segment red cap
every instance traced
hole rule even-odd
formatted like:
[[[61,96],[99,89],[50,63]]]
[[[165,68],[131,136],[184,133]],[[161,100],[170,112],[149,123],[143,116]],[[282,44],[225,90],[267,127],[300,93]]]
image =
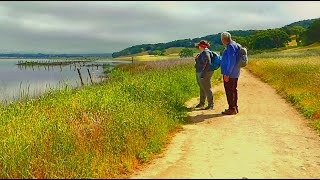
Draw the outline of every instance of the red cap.
[[[203,44],[198,43],[200,44],[197,45],[205,49],[206,47],[207,49],[207,46]]]

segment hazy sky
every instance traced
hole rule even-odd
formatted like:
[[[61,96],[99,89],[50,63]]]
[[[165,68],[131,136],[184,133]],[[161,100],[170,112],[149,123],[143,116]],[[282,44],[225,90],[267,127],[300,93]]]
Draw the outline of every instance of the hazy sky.
[[[124,1],[120,2],[104,1],[49,1],[45,2],[27,1],[0,1],[0,53],[15,52],[46,53],[106,53],[118,51],[134,45],[150,43],[167,42],[178,39],[195,38],[230,30],[266,29],[280,27],[300,20],[316,18],[320,17],[320,1],[296,1],[292,2],[288,1],[279,2],[273,1],[250,1],[234,2],[228,1],[212,2],[206,1],[200,2],[196,1],[192,2],[156,1],[138,1],[134,2]]]

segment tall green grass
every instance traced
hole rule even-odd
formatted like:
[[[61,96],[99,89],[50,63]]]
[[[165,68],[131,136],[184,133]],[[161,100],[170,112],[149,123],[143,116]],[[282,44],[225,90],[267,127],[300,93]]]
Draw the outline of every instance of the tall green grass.
[[[102,84],[73,89],[67,87],[62,90],[48,92],[37,99],[20,102],[15,102],[7,106],[0,106],[0,178],[113,178],[129,172],[141,162],[148,160],[149,156],[160,151],[167,137],[168,133],[184,122],[187,115],[187,109],[184,105],[185,100],[198,95],[198,87],[195,76],[194,67],[194,61],[167,61],[163,62],[143,63],[121,66],[112,72],[108,81]],[[213,84],[217,83],[220,75],[216,72],[213,79]]]
[[[268,83],[272,85],[278,92],[281,95],[294,105],[305,117],[309,118],[314,119],[313,123],[318,131],[320,133],[320,91],[319,87],[320,83],[320,56],[308,56],[308,54],[302,54],[298,57],[291,57],[293,56],[284,57],[282,56],[273,58],[271,57],[260,58],[262,57],[251,58],[248,67],[252,72],[258,76],[263,80]]]

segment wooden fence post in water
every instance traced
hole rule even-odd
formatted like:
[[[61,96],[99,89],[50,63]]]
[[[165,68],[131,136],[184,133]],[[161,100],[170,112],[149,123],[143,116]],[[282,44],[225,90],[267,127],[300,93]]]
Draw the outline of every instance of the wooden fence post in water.
[[[88,72],[92,85],[93,83],[89,69],[88,67],[87,70]]]
[[[84,84],[81,76],[80,69],[78,67],[77,69],[81,82],[82,87]]]

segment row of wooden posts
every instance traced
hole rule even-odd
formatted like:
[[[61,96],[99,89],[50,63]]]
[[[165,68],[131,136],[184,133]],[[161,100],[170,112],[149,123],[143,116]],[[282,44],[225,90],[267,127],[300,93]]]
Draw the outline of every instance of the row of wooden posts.
[[[84,85],[83,81],[80,70],[78,67],[77,69],[81,82],[82,87]],[[93,83],[91,75],[90,71],[87,67],[87,71],[89,75],[91,82],[92,85]]]
[[[79,68],[77,68],[78,74],[80,78],[81,82],[81,85],[84,86],[83,80],[81,74],[80,70],[81,69],[81,65],[80,64],[80,69]],[[93,82],[89,68],[87,68],[87,72],[88,72],[90,79],[92,85],[93,83]],[[132,65],[134,62],[134,60],[132,56]],[[97,70],[99,65],[98,64],[97,65],[96,64]],[[21,67],[22,66],[24,65],[19,65],[20,69]],[[48,71],[50,67],[50,66],[49,64],[48,67]],[[60,67],[62,71],[61,63],[60,66]],[[70,71],[71,69],[71,63],[70,65]],[[33,66],[32,64],[32,69],[34,70]],[[39,65],[37,65],[39,69],[40,69]],[[92,70],[94,65],[90,65],[92,66]],[[45,68],[46,70],[46,66],[44,66]],[[85,66],[84,63],[83,66]],[[23,61],[19,62],[20,63]],[[76,64],[75,67],[76,69]],[[53,65],[52,68],[53,70]],[[25,67],[26,69],[26,66]]]
[[[54,67],[55,66],[57,65],[50,65],[46,66],[40,65],[31,65],[31,67],[33,70],[33,71],[35,70],[34,66],[36,66],[40,71],[40,67],[44,67],[44,69],[49,71],[51,66],[52,71]],[[88,66],[86,67],[90,67],[91,65],[91,67],[93,71],[94,67],[96,67],[97,71],[99,66],[103,67],[102,66],[104,65],[96,64],[95,65],[93,64]],[[21,69],[27,69],[27,66],[25,65],[19,65],[17,66]],[[74,71],[75,71],[77,66],[75,64],[74,67]],[[61,71],[62,71],[62,67],[61,65],[59,66]],[[73,65],[68,65],[70,66],[70,70],[71,70]],[[81,65],[80,68],[81,70]]]
[[[78,67],[77,69],[81,82],[82,87],[84,85],[80,70]],[[91,75],[90,71],[87,67],[87,71],[89,75],[92,85],[93,83]],[[132,65],[134,63],[133,56],[132,58]]]

